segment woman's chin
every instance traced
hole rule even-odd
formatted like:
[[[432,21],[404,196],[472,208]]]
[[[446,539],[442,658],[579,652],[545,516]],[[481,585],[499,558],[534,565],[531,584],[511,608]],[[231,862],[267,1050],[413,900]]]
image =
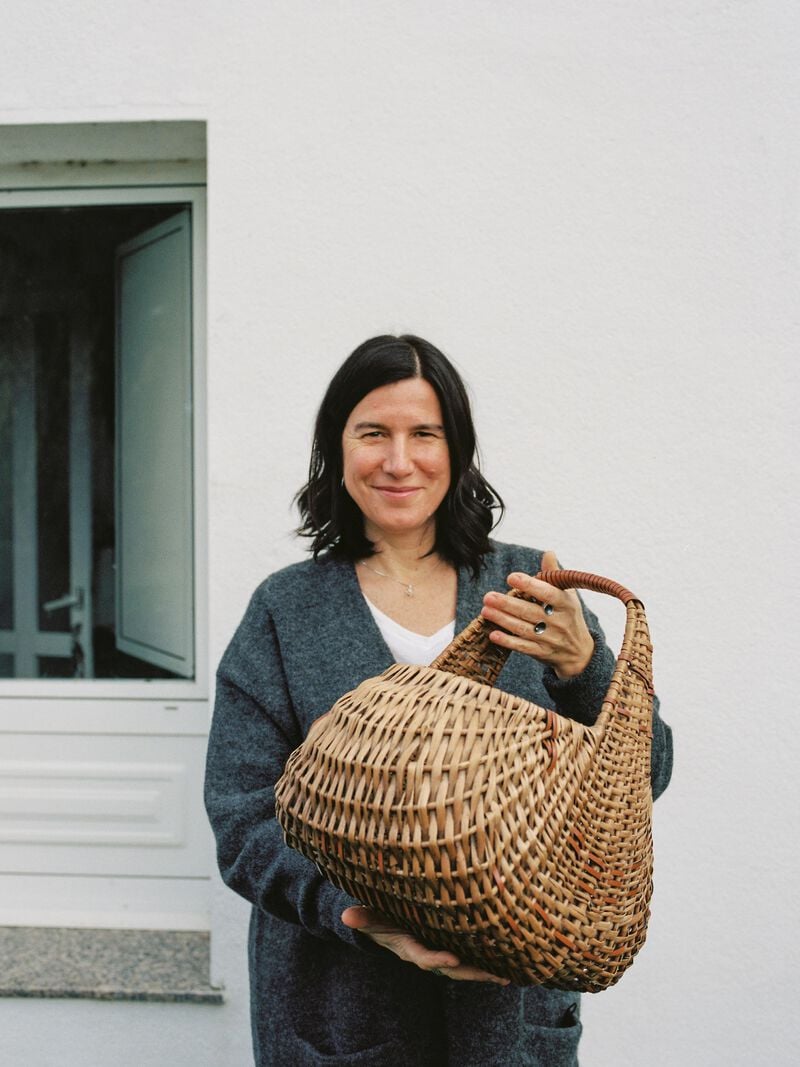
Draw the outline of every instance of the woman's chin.
[[[383,516],[367,520],[366,527],[367,536],[373,541],[382,537],[403,536],[417,535],[422,537],[434,528],[434,522],[431,516],[419,516],[396,514],[389,516]]]

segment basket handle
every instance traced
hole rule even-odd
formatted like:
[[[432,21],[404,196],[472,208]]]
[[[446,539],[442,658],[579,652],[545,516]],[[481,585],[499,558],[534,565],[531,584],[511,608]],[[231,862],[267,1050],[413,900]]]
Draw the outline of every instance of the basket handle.
[[[491,685],[495,682],[511,650],[492,643],[488,634],[499,627],[480,615],[464,628],[431,664],[432,668],[455,674]],[[535,577],[559,589],[581,588],[617,597],[627,606],[632,601],[638,601],[634,594],[615,581],[586,572],[571,570],[540,571]],[[513,589],[508,595],[534,602],[536,598]]]

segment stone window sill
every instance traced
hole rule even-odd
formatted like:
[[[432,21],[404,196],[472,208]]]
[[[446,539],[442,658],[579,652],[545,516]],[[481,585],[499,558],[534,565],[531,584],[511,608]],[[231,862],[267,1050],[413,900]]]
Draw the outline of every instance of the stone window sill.
[[[209,936],[206,932],[22,927],[0,927],[0,997],[85,998],[103,1000],[165,1001],[219,1004],[223,1002],[222,990],[209,984]]]

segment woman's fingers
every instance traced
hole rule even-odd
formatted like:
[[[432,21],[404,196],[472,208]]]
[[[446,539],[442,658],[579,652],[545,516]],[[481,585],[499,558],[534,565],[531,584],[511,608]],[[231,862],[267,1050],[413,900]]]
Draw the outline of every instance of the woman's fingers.
[[[569,677],[581,673],[589,663],[595,645],[586,625],[578,595],[574,590],[561,590],[530,575],[514,572],[507,577],[510,587],[532,597],[532,601],[495,592],[485,594],[482,616],[503,629],[491,633],[490,638],[495,644],[529,655],[551,665],[560,677]],[[558,569],[558,563],[554,553],[548,552],[543,555],[543,569]]]
[[[553,603],[561,606],[576,602],[578,598],[574,590],[562,590],[544,581],[533,576],[517,572],[508,575],[507,581],[509,585],[542,603]]]
[[[363,929],[368,926],[376,926],[386,922],[388,928],[388,921],[379,913],[364,906],[350,906],[342,914],[341,918],[343,923],[348,927],[354,929]]]
[[[548,619],[555,612],[545,612],[545,605],[533,605],[522,602],[503,594],[489,592],[484,597],[484,606],[482,610],[482,615],[498,625],[504,627],[511,632],[523,636],[531,635],[535,626],[542,622],[546,623]]]
[[[345,925],[369,936],[378,943],[392,951],[401,958],[427,970],[438,968],[458,968],[461,962],[453,952],[429,949],[406,931],[399,927],[390,919],[371,909],[364,907],[351,907],[342,912],[342,920]]]
[[[444,968],[435,968],[433,972],[457,981],[467,981],[488,982],[505,986],[509,985],[511,981],[490,974],[479,969],[463,964],[456,967]]]
[[[546,587],[537,603],[533,603],[498,592],[488,592],[484,597],[482,615],[511,633],[523,638],[533,640],[543,636],[550,628],[552,638],[554,629],[563,625],[565,621],[563,614],[557,619],[558,613],[564,611],[565,605],[551,595],[560,592],[550,587]]]
[[[350,907],[342,913],[342,922],[350,928],[358,930],[405,961],[413,964],[423,970],[458,980],[485,981],[507,985],[509,980],[502,979],[460,962],[456,955],[448,951],[430,949],[410,934],[394,925],[392,921],[379,913],[365,907]]]

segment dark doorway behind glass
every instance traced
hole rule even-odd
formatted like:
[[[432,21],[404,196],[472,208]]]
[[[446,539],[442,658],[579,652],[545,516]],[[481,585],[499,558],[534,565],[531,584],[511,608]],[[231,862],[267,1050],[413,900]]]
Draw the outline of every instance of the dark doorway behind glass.
[[[172,350],[172,319],[177,315],[169,271],[185,271],[171,251],[169,221],[189,212],[180,204],[0,210],[0,677],[141,679],[189,676],[186,655],[170,660],[171,614],[163,610],[179,544],[163,526],[166,512],[191,510],[191,483],[166,508],[158,502],[157,488],[191,480],[190,462],[180,449],[166,443],[153,470],[152,451],[143,450],[140,476],[135,455],[120,456],[121,448],[138,449],[135,425],[127,437],[120,436],[120,332],[121,300],[127,301],[125,348],[134,352],[125,396],[151,446],[164,429],[168,443],[170,416],[148,401],[145,385],[158,395],[158,370],[187,355]],[[136,555],[124,585],[119,578],[122,526],[132,531],[127,547]],[[125,596],[135,638],[123,640],[125,614],[119,609]],[[191,421],[189,386],[179,408]],[[184,277],[175,279],[176,291],[191,291]],[[130,267],[123,291],[119,264]],[[154,514],[133,521],[143,506]],[[191,609],[191,590],[179,592]],[[181,519],[191,525],[191,513]]]

